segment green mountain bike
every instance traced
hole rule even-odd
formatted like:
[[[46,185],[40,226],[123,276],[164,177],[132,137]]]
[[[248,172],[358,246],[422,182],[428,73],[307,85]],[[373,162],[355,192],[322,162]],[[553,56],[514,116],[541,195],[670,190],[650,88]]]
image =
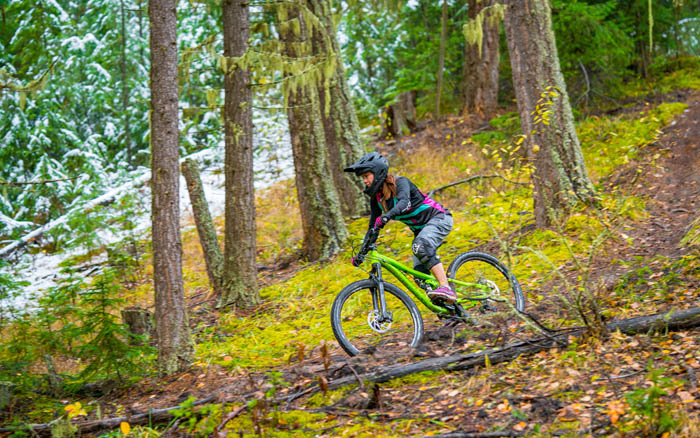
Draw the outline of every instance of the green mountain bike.
[[[422,315],[415,303],[405,291],[383,279],[382,270],[388,271],[429,310],[448,323],[455,324],[462,322],[490,330],[513,331],[518,322],[517,312],[525,309],[525,298],[517,279],[499,260],[489,254],[478,252],[467,252],[459,255],[451,262],[446,273],[451,286],[457,295],[457,300],[453,305],[442,301],[431,301],[427,294],[430,289],[439,286],[437,280],[430,274],[426,274],[407,267],[397,261],[378,252],[376,246],[379,231],[371,230],[355,258],[360,263],[367,261],[371,263],[369,278],[353,282],[342,289],[335,299],[331,311],[331,322],[334,335],[345,352],[352,356],[362,353],[371,353],[381,349],[392,351],[401,347],[416,347],[421,343],[424,331]]]

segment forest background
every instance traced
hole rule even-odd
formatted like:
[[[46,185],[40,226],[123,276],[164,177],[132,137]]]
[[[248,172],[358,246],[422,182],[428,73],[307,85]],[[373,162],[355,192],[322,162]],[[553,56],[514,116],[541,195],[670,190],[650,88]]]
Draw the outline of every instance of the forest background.
[[[516,150],[523,143],[507,35],[500,23],[504,13],[490,1],[445,2],[251,3],[246,66],[250,71],[253,164],[257,215],[238,221],[258,226],[240,231],[258,242],[248,266],[230,266],[226,273],[245,271],[256,283],[227,279],[251,294],[234,293],[225,300],[203,263],[196,232],[184,229],[184,287],[195,337],[192,357],[183,369],[218,367],[235,376],[257,371],[276,387],[280,384],[269,370],[291,354],[310,358],[322,348],[312,336],[297,333],[312,320],[323,341],[333,342],[322,317],[307,315],[294,322],[289,315],[285,347],[278,336],[250,344],[248,333],[266,307],[319,286],[303,276],[324,268],[339,279],[322,293],[321,309],[353,274],[341,261],[364,226],[362,203],[336,214],[338,242],[324,245],[305,216],[315,212],[294,189],[306,184],[305,192],[324,193],[325,187],[308,187],[293,162],[327,155],[328,143],[304,150],[292,147],[316,122],[301,117],[314,104],[322,127],[324,115],[357,138],[349,140],[346,159],[376,147],[414,179],[430,188],[489,171],[520,179],[529,177]],[[43,225],[54,224],[18,249],[4,253],[0,272],[3,342],[0,369],[8,401],[0,400],[5,420],[16,425],[80,418],[74,399],[84,398],[86,385],[97,383],[102,399],[85,412],[95,418],[121,410],[116,390],[164,370],[150,345],[134,345],[118,313],[129,306],[154,309],[154,291],[147,183],[152,163],[149,14],[147,1],[16,1],[1,1],[0,60],[0,235],[6,248]],[[686,109],[682,101],[697,98],[700,45],[699,1],[569,1],[551,0],[551,16],[560,65],[587,163],[598,191],[607,180],[657,140],[663,128]],[[179,123],[178,155],[193,157],[220,194],[211,204],[219,230],[224,228],[222,182],[227,145],[225,132],[227,59],[240,57],[225,47],[225,13],[221,1],[178,2],[177,24]],[[493,218],[501,209],[494,195],[532,212],[533,188],[521,192],[505,183],[451,190],[443,200],[451,207]],[[661,417],[662,401],[680,392],[649,364],[653,385],[664,393],[648,415],[627,398],[628,430],[644,430],[643,421],[653,418],[657,431],[678,433],[678,419]],[[470,61],[486,59],[496,52],[495,105],[469,107]],[[697,256],[688,248],[663,261],[662,269],[690,282],[697,281]],[[350,119],[328,114],[338,59],[350,93]],[[538,290],[552,281],[549,265],[522,258],[520,274],[529,272],[530,300],[544,300]],[[602,204],[618,205],[629,222],[644,216],[645,196],[606,194]],[[598,229],[583,232],[568,222],[561,231],[538,230],[581,240],[576,258],[597,246]],[[455,232],[455,252],[494,240],[487,231],[474,225],[468,235]],[[36,271],[37,258],[50,256],[48,264],[60,265],[61,272],[44,283]],[[620,260],[632,276],[614,278],[623,288],[636,281],[645,263]],[[567,266],[568,258],[556,244],[546,256],[557,266]],[[693,211],[682,225],[686,247],[693,248]],[[484,45],[488,30],[473,31],[470,22],[496,29],[494,45]],[[495,230],[501,235],[527,224],[509,219]],[[225,404],[198,416],[220,421],[227,409]],[[320,45],[313,49],[293,40],[305,32]],[[534,424],[503,408],[499,412],[526,423],[521,429],[534,433]],[[308,29],[281,25],[298,13]],[[599,412],[614,412],[614,399],[599,402]],[[430,429],[430,419],[422,418],[411,433]],[[253,414],[238,428],[259,428]],[[408,236],[398,235],[391,248],[404,248]],[[478,22],[477,15],[487,5],[494,14]],[[221,332],[248,340],[230,345]],[[475,55],[474,36],[481,44],[488,52]],[[358,422],[358,433],[365,433],[373,422]],[[605,430],[625,433],[610,421]],[[333,134],[327,130],[322,135],[329,144]],[[350,205],[339,191],[339,205]],[[160,433],[155,426],[139,433]],[[401,434],[384,424],[388,434]]]

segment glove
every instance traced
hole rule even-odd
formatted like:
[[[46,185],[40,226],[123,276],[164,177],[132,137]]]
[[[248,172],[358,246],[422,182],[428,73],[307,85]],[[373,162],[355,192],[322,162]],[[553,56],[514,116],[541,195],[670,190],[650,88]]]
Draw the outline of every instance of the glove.
[[[382,216],[377,217],[374,224],[374,230],[378,230],[384,227],[389,220],[386,216],[382,215]]]
[[[358,255],[357,257],[353,256],[351,259],[351,264],[355,267],[359,267],[362,263],[364,259],[364,256]]]

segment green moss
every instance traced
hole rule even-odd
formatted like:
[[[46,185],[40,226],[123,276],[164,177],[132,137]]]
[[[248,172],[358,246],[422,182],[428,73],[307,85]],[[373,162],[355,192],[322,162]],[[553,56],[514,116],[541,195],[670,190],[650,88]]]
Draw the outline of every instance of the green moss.
[[[657,140],[661,133],[661,129],[669,123],[675,115],[682,113],[688,106],[683,103],[665,103],[647,112],[613,118],[590,117],[580,123],[577,128],[585,161],[593,179],[597,180],[612,173],[614,169],[636,158],[643,148]]]
[[[325,393],[318,393],[312,396],[306,401],[306,405],[310,407],[317,407],[328,406],[338,402],[348,395],[351,392],[357,388],[357,385],[349,385],[333,391],[328,391],[324,394]]]

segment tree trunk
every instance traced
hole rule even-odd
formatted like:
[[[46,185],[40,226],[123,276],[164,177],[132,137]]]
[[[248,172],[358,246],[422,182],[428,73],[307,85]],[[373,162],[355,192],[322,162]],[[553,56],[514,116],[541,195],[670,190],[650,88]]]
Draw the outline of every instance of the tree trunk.
[[[447,1],[443,0],[442,6],[441,27],[441,35],[439,53],[439,65],[437,75],[436,102],[435,100],[435,120],[439,121],[441,117],[440,106],[440,99],[442,91],[444,65],[445,55],[446,35],[448,8]]]
[[[489,18],[484,18],[482,25],[482,43],[480,48],[477,44],[465,43],[465,49],[463,74],[464,106],[463,111],[465,116],[473,114],[486,119],[491,119],[496,111],[498,102],[499,54],[499,46],[498,23],[494,24]],[[484,8],[494,4],[496,0],[469,0],[468,7],[468,18],[474,20]]]
[[[505,14],[505,26],[512,67],[514,85],[523,132],[526,136],[527,157],[534,160],[535,170],[533,177],[535,188],[535,218],[538,227],[548,227],[557,216],[567,213],[578,200],[592,204],[596,204],[596,194],[587,172],[574,124],[574,120],[558,58],[552,26],[549,0],[509,0],[509,6]]]
[[[368,210],[368,204],[363,192],[364,187],[360,179],[351,173],[344,172],[343,169],[358,160],[365,153],[361,138],[359,124],[353,105],[340,50],[336,36],[336,30],[332,20],[330,6],[327,0],[308,0],[308,7],[324,22],[326,35],[316,31],[314,37],[314,54],[333,53],[337,60],[337,67],[327,90],[322,84],[318,86],[318,90],[329,164],[340,203],[342,212],[346,216],[357,216],[366,214]]]
[[[417,124],[415,118],[416,111],[414,102],[415,96],[415,91],[401,92],[396,98],[395,102],[386,106],[384,110],[384,126],[382,134],[380,134],[380,138],[397,138],[408,134],[417,129]]]
[[[181,170],[186,180],[194,217],[202,249],[209,280],[213,290],[213,294],[217,297],[222,297],[222,292],[223,272],[224,258],[217,237],[215,226],[210,213],[209,208],[204,192],[196,162],[188,158],[182,165]]]
[[[179,162],[178,95],[177,33],[176,0],[149,0],[151,63],[151,138],[152,160],[152,217],[153,255],[157,338],[158,342],[158,367],[161,374],[170,375],[186,369],[192,361],[193,349],[186,312],[182,277],[179,205]]]
[[[132,158],[130,131],[130,122],[128,110],[129,93],[127,79],[126,42],[127,35],[126,32],[126,12],[124,2],[124,0],[120,0],[121,14],[121,31],[122,35],[121,42],[121,55],[120,64],[122,87],[122,93],[121,98],[122,102],[122,111],[124,119],[124,131],[123,135],[127,161],[130,166],[133,164]]]
[[[125,325],[127,325],[129,333],[140,337],[145,335],[148,339],[152,336],[153,330],[152,313],[146,309],[133,306],[135,307],[127,307],[121,311],[122,320]],[[132,345],[142,345],[145,343],[140,340],[133,338],[128,342]]]
[[[310,261],[327,258],[341,249],[347,236],[347,231],[344,223],[336,190],[327,158],[326,142],[318,93],[318,84],[305,86],[295,87],[288,91],[286,102],[295,169],[295,179],[304,235],[304,255]],[[294,44],[300,36],[294,35],[286,26],[280,26],[282,39],[286,44],[286,55],[292,58],[308,57],[312,54],[302,51],[304,45]],[[290,9],[289,17],[302,21],[300,14]],[[301,35],[305,33],[303,21]]]
[[[225,99],[224,112],[225,136],[225,180],[226,190],[225,213],[225,242],[223,290],[218,306],[252,307],[260,301],[257,289],[255,195],[253,181],[253,152],[252,95],[250,85],[250,71],[248,67],[239,67],[228,61],[224,76]],[[224,55],[228,58],[241,56],[247,51],[250,32],[249,19],[249,2],[242,0],[225,0],[222,5],[224,44]]]

